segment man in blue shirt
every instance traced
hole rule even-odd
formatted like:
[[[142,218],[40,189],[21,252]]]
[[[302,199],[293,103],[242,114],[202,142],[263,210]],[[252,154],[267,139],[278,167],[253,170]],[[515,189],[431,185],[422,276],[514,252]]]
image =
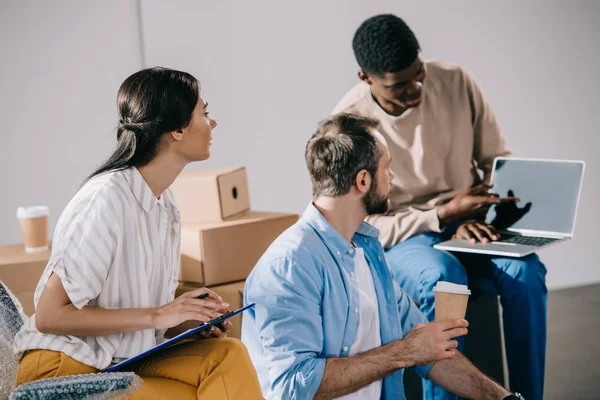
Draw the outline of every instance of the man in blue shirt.
[[[383,249],[378,240],[378,230],[363,221],[368,214],[385,212],[393,173],[389,170],[390,154],[384,139],[376,130],[377,120],[341,113],[323,122],[306,146],[306,161],[312,179],[314,200],[299,221],[276,240],[259,261],[246,282],[244,303],[257,303],[243,318],[242,337],[258,373],[264,395],[268,399],[325,399],[341,397],[345,399],[404,399],[403,368],[414,367],[417,373],[462,396],[479,399],[510,399],[510,393],[477,370],[458,350],[455,338],[467,334],[468,321],[460,320],[427,323],[427,319],[394,281],[386,263]]]

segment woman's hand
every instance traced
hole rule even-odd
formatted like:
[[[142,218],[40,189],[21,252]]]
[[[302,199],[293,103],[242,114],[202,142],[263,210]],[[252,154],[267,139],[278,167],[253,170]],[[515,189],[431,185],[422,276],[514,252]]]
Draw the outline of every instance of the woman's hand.
[[[136,331],[146,329],[164,329],[176,326],[180,328],[172,331],[179,333],[226,312],[229,304],[223,302],[222,298],[209,289],[201,288],[184,294],[170,303],[158,308],[107,309],[89,306],[78,309],[72,304],[63,286],[60,278],[53,273],[48,280],[36,308],[36,328],[42,333],[61,335],[88,336],[104,336]],[[197,299],[202,294],[208,295],[203,299]]]
[[[185,293],[171,302],[154,310],[154,327],[158,330],[171,328],[191,320],[205,322],[226,312],[229,304],[223,302],[222,298],[214,292],[206,288],[200,288],[195,290]],[[208,297],[200,300],[198,297],[208,292]]]
[[[218,326],[213,326],[200,332],[200,336],[203,338],[222,338],[227,337],[227,334],[231,331],[233,324],[228,320],[224,320],[221,324],[224,330],[221,330]]]

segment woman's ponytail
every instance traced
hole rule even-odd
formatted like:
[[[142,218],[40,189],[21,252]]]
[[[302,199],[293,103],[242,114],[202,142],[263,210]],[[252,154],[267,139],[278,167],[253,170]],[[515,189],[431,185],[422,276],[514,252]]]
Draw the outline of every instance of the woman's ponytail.
[[[138,167],[148,164],[157,154],[162,134],[182,129],[188,125],[198,101],[200,87],[198,82],[191,74],[164,68],[156,67],[137,72],[126,79],[120,87],[118,95],[118,106],[120,118],[117,128],[117,147],[108,159],[104,162],[86,179],[84,183],[96,176],[107,172],[120,170],[132,167]]]

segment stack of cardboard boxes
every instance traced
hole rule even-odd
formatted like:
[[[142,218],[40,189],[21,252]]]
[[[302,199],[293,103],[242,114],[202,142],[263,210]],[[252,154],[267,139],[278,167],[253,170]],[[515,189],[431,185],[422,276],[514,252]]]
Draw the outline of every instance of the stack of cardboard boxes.
[[[242,166],[224,169],[183,172],[171,187],[179,205],[182,223],[180,283],[176,296],[199,287],[209,287],[230,304],[230,309],[241,308],[244,284],[245,280],[260,257],[268,247],[283,231],[296,222],[299,216],[291,214],[251,211],[246,171]],[[233,329],[229,336],[240,338],[241,316],[232,317]]]
[[[32,253],[26,252],[23,244],[4,246],[0,247],[0,279],[20,301],[26,314],[30,317],[34,312],[35,308],[33,299],[34,293],[42,273],[46,266],[51,254],[51,249],[45,251]]]
[[[246,278],[260,257],[277,236],[297,221],[298,215],[250,211],[247,177],[245,167],[183,172],[172,186],[180,208],[182,225],[180,283],[175,296],[199,287],[209,287],[220,295],[234,309],[241,308],[244,283]],[[37,253],[26,253],[22,245],[0,246],[0,278],[20,300],[26,313],[30,315],[34,313],[33,294],[51,254],[50,250]],[[232,319],[234,327],[229,336],[240,338],[241,316],[237,316]]]

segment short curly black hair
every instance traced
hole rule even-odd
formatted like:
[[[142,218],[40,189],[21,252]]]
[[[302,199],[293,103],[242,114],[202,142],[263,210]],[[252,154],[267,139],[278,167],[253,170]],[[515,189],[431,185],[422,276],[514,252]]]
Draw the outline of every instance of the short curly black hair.
[[[407,68],[416,60],[420,51],[420,46],[417,39],[412,31],[402,19],[392,14],[383,14],[374,16],[364,21],[355,32],[352,45],[357,62],[364,72],[380,76],[387,72],[396,72]]]

